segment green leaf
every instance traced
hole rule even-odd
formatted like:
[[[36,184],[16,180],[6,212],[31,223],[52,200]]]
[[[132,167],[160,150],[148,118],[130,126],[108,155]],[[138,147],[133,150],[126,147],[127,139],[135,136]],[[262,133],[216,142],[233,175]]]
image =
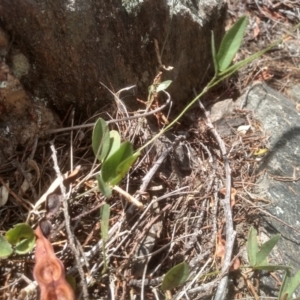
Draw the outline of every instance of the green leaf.
[[[0,260],[1,258],[5,258],[7,257],[13,253],[13,250],[11,245],[1,234],[0,237]]]
[[[112,193],[112,190],[109,184],[105,183],[102,178],[102,175],[101,174],[97,176],[98,186],[99,189],[104,196],[108,198],[111,197]]]
[[[164,291],[170,290],[177,287],[182,284],[186,281],[189,275],[189,267],[187,263],[183,262],[179,264],[170,269],[164,277],[162,282],[161,289]]]
[[[110,182],[112,186],[117,185],[125,176],[128,172],[130,168],[134,163],[140,154],[140,152],[136,152],[131,156],[121,162],[118,166],[116,171],[116,175],[114,179]]]
[[[92,146],[94,154],[97,158],[97,159],[103,163],[103,162],[106,157],[110,147],[110,136],[108,127],[105,121],[101,118],[99,118],[96,122],[93,129],[92,140]]]
[[[254,270],[262,270],[269,271],[273,272],[271,271],[282,270],[286,270],[290,269],[290,267],[283,265],[273,265],[265,264],[267,265],[262,265],[252,266],[250,267]]]
[[[21,240],[25,239],[29,239],[33,237],[35,237],[33,229],[27,224],[25,223],[22,223],[14,225],[14,228],[7,231],[5,235],[5,237],[9,243],[14,245],[18,244]]]
[[[102,239],[105,243],[107,241],[108,237],[109,224],[110,212],[110,207],[109,205],[105,203],[100,209],[101,228],[101,233]]]
[[[36,239],[35,235],[30,237],[22,240],[16,244],[15,251],[18,254],[24,254],[29,252],[34,248]]]
[[[257,233],[253,226],[252,225],[249,231],[248,238],[246,245],[248,257],[250,264],[250,266],[255,266],[256,264],[256,255],[258,250],[257,239]]]
[[[292,277],[290,272],[287,272],[286,277],[282,285],[283,287],[282,286],[283,291],[282,296],[285,294],[287,294],[287,300],[292,299],[293,294],[297,288],[300,284],[300,270],[293,276],[295,277]],[[280,294],[281,296],[281,291]]]
[[[277,243],[280,237],[280,235],[276,235],[262,245],[256,255],[256,265],[258,266],[262,264],[266,259],[269,254],[275,246]]]
[[[221,72],[227,69],[230,65],[235,55],[239,49],[242,42],[242,41],[247,23],[247,18],[248,17],[244,16],[237,20],[237,21],[227,32],[223,38],[218,52],[216,58],[218,66],[218,70]]]
[[[118,176],[117,169],[120,163],[129,157],[132,156],[133,152],[133,148],[132,144],[128,141],[125,141],[116,152],[111,155],[108,159],[104,161],[101,171],[102,177],[104,182],[109,183],[110,183]]]
[[[286,270],[283,281],[282,282],[278,297],[279,300],[281,300],[286,293],[286,297],[287,295],[286,291],[288,284],[288,283],[291,278],[291,273],[289,269],[287,270]]]
[[[156,89],[156,92],[161,92],[159,91],[165,90],[169,87],[172,82],[172,80],[167,80],[163,82],[158,85]]]
[[[119,149],[121,144],[121,139],[119,133],[115,130],[111,130],[110,133],[110,146],[108,154],[106,160],[109,157]]]

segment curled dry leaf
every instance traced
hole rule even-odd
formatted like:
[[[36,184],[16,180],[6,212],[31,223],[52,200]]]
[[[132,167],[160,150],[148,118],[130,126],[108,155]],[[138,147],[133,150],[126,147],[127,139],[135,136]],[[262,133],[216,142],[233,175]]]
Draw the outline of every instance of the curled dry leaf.
[[[226,247],[226,242],[221,236],[221,234],[218,234],[217,239],[217,245],[216,252],[216,256],[221,258],[221,263],[223,263]]]
[[[238,257],[236,258],[235,259],[232,266],[231,265],[230,271],[235,271],[239,269],[240,267],[240,263],[241,265],[240,260]]]
[[[32,184],[34,180],[34,178],[32,174],[28,172],[27,174],[27,178],[25,178],[21,186],[18,194],[22,196],[23,195],[25,194],[30,187],[30,183],[29,185],[28,179]]]
[[[56,256],[53,248],[50,242],[44,236],[39,225],[35,231],[35,233],[37,238],[36,243],[35,258],[36,262],[34,267],[33,274],[40,288],[41,292],[41,300],[75,300],[75,295],[72,289],[68,283],[65,278],[65,272],[64,267],[62,263]]]
[[[9,193],[8,189],[4,186],[0,187],[0,207],[5,205],[8,199]],[[7,186],[9,187],[9,182],[7,182]]]

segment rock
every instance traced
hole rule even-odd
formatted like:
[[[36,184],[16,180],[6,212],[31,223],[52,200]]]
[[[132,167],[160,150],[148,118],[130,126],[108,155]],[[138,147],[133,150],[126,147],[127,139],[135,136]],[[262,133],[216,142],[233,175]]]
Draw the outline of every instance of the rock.
[[[174,81],[169,90],[178,110],[187,101],[193,98],[192,88],[200,89],[208,80],[211,68],[211,31],[213,31],[218,45],[224,32],[226,5],[224,0],[186,1],[161,0],[147,1],[109,1],[81,0],[76,2],[57,0],[29,1],[5,0],[0,2],[1,22],[16,44],[12,44],[12,49],[16,48],[29,62],[30,66],[28,70],[26,60],[22,59],[22,72],[18,75],[24,87],[36,97],[45,99],[56,107],[62,116],[71,105],[76,107],[81,114],[90,115],[113,101],[112,95],[100,82],[115,92],[127,86],[136,85],[135,95],[131,94],[126,99],[126,105],[136,106],[136,96],[146,99],[148,87],[160,68],[172,66],[173,70],[164,72],[164,77]],[[13,64],[13,58],[9,57],[8,61]],[[159,49],[155,50],[156,41]],[[163,56],[157,55],[163,51]]]
[[[218,122],[222,121],[227,123],[228,118],[235,115],[234,108],[239,108],[242,101],[246,98],[245,109],[253,112],[254,118],[260,122],[266,134],[269,138],[269,150],[261,162],[257,174],[263,174],[256,183],[257,187],[254,192],[266,199],[270,200],[272,204],[263,209],[272,214],[275,218],[265,215],[262,223],[264,232],[269,237],[264,237],[266,241],[279,232],[281,237],[275,249],[271,252],[272,264],[278,264],[292,266],[294,273],[300,269],[299,243],[300,229],[300,219],[299,217],[300,205],[299,197],[300,193],[300,129],[299,122],[300,114],[296,108],[296,104],[281,94],[275,91],[266,85],[259,84],[250,89],[249,94],[244,95],[235,103],[231,100],[226,100],[221,103],[214,104],[211,110],[212,115],[212,119],[216,120],[217,128],[219,131]],[[261,289],[264,290],[267,296],[277,295],[279,290],[276,282],[269,275],[262,278],[262,282]],[[219,108],[222,108],[222,117],[220,120]],[[260,239],[262,240],[263,231],[261,231]]]
[[[294,85],[290,90],[289,88],[288,93],[292,100],[298,103],[300,103],[300,85],[298,84],[296,85]]]
[[[300,221],[299,217],[300,205],[299,199],[300,191],[300,186],[299,182],[300,178],[300,137],[299,114],[296,109],[296,105],[284,96],[265,85],[263,86],[257,86],[249,92],[246,108],[254,110],[256,118],[262,123],[266,133],[270,135],[270,146],[269,151],[260,167],[260,170],[266,169],[266,173],[259,179],[258,183],[260,191],[265,192],[267,196],[272,202],[272,206],[267,210],[278,219],[265,216],[265,226],[269,234],[280,233],[282,238],[279,241],[278,246],[272,255],[272,262],[276,264],[280,264],[292,266],[294,273],[300,269],[299,245],[300,227]],[[270,295],[270,291],[277,291],[278,289],[275,282],[266,277],[265,280],[265,287],[266,293]],[[278,221],[281,220],[290,226],[288,226]],[[298,289],[297,297],[300,294]]]
[[[0,71],[0,127],[2,160],[13,155],[17,145],[26,146],[31,144],[35,136],[43,130],[55,128],[58,122],[44,104],[46,102],[63,117],[71,105],[76,108],[75,116],[90,116],[109,104],[113,104],[113,96],[101,83],[105,84],[110,89],[115,92],[124,87],[135,84],[136,90],[125,95],[127,106],[133,108],[137,105],[136,96],[146,99],[149,86],[159,69],[163,69],[162,64],[174,67],[169,71],[164,70],[164,77],[174,81],[169,90],[176,108],[180,109],[185,102],[193,98],[192,88],[200,89],[207,80],[210,72],[206,72],[211,64],[210,42],[212,29],[218,44],[224,32],[226,6],[223,0],[208,0],[200,2],[190,1],[157,0],[153,1],[109,1],[82,0],[74,2],[57,0],[29,1],[5,0],[0,2],[1,22],[4,30],[0,29],[0,54],[3,59]],[[11,70],[8,76],[6,62],[9,64]]]
[[[48,108],[46,103],[40,99],[34,98],[26,94],[18,79],[14,76],[9,68],[4,61],[0,61],[0,76],[1,80],[0,91],[0,165],[2,165],[10,158],[14,155],[18,145],[22,150],[26,148],[29,150],[35,138],[42,137],[44,131],[58,127],[59,121],[58,117]],[[19,75],[21,75],[24,69],[20,71]]]
[[[262,123],[267,135],[270,135],[269,144],[270,142],[269,150],[260,167],[260,171],[266,170],[265,176],[261,177],[258,183],[261,191],[265,191],[268,198],[272,201],[273,205],[268,209],[273,215],[296,229],[296,231],[272,218],[266,217],[266,221],[272,230],[272,234],[277,231],[283,236],[279,241],[279,250],[282,254],[282,263],[288,265],[292,265],[295,270],[300,270],[299,244],[300,228],[300,219],[299,217],[300,205],[299,197],[300,193],[300,131],[299,120],[300,116],[295,107],[295,104],[284,96],[265,85],[255,87],[249,92],[246,108],[254,111],[256,118]]]

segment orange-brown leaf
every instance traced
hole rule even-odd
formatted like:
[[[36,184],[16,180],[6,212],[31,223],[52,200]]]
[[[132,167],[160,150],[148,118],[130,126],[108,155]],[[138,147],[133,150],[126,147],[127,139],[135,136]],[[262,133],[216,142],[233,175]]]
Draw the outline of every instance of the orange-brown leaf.
[[[37,239],[36,240],[35,261],[36,260],[35,266],[33,272],[35,279],[39,285],[41,292],[41,300],[74,300],[75,298],[74,292],[68,283],[65,278],[65,272],[64,267],[62,263],[56,256],[53,248],[51,244],[48,240],[43,234],[39,225],[35,231]]]

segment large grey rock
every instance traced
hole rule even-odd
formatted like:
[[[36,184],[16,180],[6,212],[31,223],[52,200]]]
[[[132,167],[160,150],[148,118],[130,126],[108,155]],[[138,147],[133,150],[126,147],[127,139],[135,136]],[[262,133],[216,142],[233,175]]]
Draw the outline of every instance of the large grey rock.
[[[136,83],[137,88],[133,97],[126,97],[126,103],[136,103],[136,94],[141,98],[147,95],[148,88],[161,66],[155,50],[154,39],[158,42],[160,53],[163,49],[162,64],[174,67],[173,71],[165,72],[164,78],[174,80],[170,90],[174,101],[180,104],[192,98],[192,88],[200,89],[207,82],[210,71],[211,60],[210,39],[213,30],[218,44],[224,32],[226,5],[224,0],[187,1],[159,0],[146,1],[128,0],[78,0],[74,1],[60,0],[25,1],[21,0],[1,0],[0,5],[0,17],[5,29],[11,36],[17,47],[30,63],[30,68],[20,79],[23,85],[37,97],[53,103],[58,110],[64,113],[71,105],[81,109],[80,113],[90,114],[113,101],[113,97],[100,83],[100,81],[114,91]]]
[[[248,93],[242,96],[238,101],[234,102],[230,99],[225,100],[212,106],[211,110],[212,118],[218,131],[222,134],[227,135],[232,134],[233,126],[227,123],[232,120],[237,121],[233,108],[240,108],[241,103],[245,100],[243,109],[245,109],[252,112],[255,119],[259,121],[268,139],[268,144],[269,151],[260,163],[257,173],[262,175],[256,183],[257,187],[251,192],[258,195],[258,197],[270,200],[272,204],[264,207],[263,209],[274,216],[273,218],[263,213],[263,220],[260,235],[260,240],[265,241],[269,239],[275,234],[280,233],[281,237],[275,249],[271,252],[272,264],[280,264],[292,266],[294,273],[300,269],[299,241],[300,235],[300,120],[300,114],[296,108],[297,104],[266,85],[257,84]],[[262,278],[261,290],[264,290],[267,296],[277,295],[279,290],[277,283],[269,275]]]
[[[36,105],[55,107],[56,111],[63,117],[71,107],[76,108],[75,119],[80,115],[84,117],[93,115],[114,103],[113,96],[102,83],[114,92],[128,86],[136,85],[134,92],[122,95],[127,106],[134,110],[137,104],[136,98],[146,99],[148,90],[159,70],[163,70],[163,80],[170,79],[174,81],[169,89],[174,103],[173,108],[180,109],[185,102],[193,98],[192,92],[193,88],[200,89],[209,80],[211,61],[210,38],[213,30],[218,44],[224,32],[226,5],[224,0],[187,1],[159,0],[146,1],[122,0],[43,0],[39,1],[4,0],[0,2],[0,18],[4,31],[0,31],[0,64],[7,62],[15,78],[21,82],[27,92],[26,109],[20,109],[20,104],[15,101],[6,102],[3,90],[0,95],[0,162],[13,155],[17,145],[29,146],[37,135],[41,135],[42,131],[56,126],[56,122],[48,122],[49,117],[44,117]],[[13,92],[7,83],[7,73],[0,72],[0,86],[8,86],[7,93]],[[169,71],[164,70],[163,65],[174,67]],[[159,49],[155,51],[155,40]],[[7,32],[12,38],[8,41]]]
[[[295,103],[265,85],[253,87],[248,96],[246,108],[254,111],[255,117],[262,123],[266,133],[270,135],[269,141],[270,145],[269,152],[264,159],[262,164],[260,170],[266,169],[265,175],[261,177],[258,183],[261,191],[265,191],[268,198],[272,201],[273,205],[268,210],[275,216],[296,229],[296,231],[272,218],[265,218],[273,232],[279,232],[282,236],[279,242],[279,252],[282,253],[282,262],[291,265],[296,269],[300,269],[299,243],[300,231],[300,186],[299,182],[300,176],[300,114],[297,112]]]

